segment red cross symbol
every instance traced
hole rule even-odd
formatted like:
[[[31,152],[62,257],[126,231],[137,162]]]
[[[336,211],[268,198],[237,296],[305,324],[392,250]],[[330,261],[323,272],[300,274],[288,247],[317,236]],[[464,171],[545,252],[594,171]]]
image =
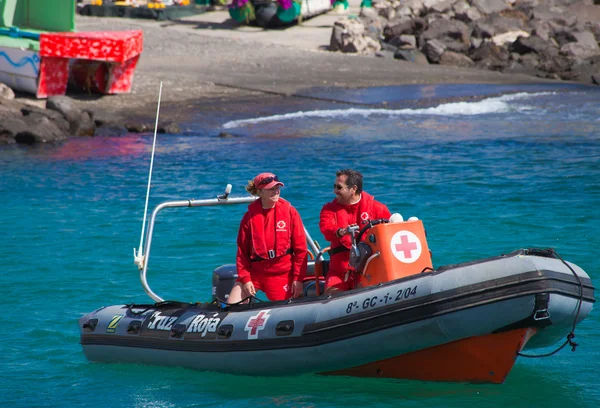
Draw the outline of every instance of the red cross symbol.
[[[402,252],[404,253],[404,257],[408,259],[412,258],[412,256],[411,251],[419,249],[416,242],[409,242],[408,236],[404,235],[403,234],[400,238],[400,244],[395,244],[395,248],[397,252]]]
[[[284,229],[286,226],[286,225],[285,221],[282,220],[277,223],[277,227],[280,229]]]
[[[259,312],[257,315],[251,317],[246,324],[245,331],[248,331],[248,339],[254,339],[258,338],[258,332],[264,329],[266,323],[270,316],[268,313],[271,310],[268,310]]]

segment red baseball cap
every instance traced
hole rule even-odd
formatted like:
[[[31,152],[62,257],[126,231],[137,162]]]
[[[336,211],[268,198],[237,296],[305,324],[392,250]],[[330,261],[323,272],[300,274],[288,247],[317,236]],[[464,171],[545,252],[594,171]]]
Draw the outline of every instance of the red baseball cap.
[[[256,176],[253,181],[254,185],[257,189],[270,189],[276,186],[284,186],[284,183],[280,182],[278,178],[275,174],[266,172],[267,173],[262,173]]]

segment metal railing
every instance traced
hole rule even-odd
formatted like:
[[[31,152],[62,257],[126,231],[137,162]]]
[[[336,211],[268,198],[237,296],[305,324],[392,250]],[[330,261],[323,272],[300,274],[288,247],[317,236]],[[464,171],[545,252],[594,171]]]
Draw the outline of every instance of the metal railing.
[[[162,302],[165,300],[152,291],[147,281],[147,270],[150,254],[155,221],[159,212],[166,208],[185,207],[199,207],[223,205],[230,205],[250,203],[259,198],[253,196],[239,197],[228,197],[231,190],[231,185],[228,185],[224,194],[213,199],[193,200],[195,199],[164,202],[155,207],[149,221],[143,254],[134,257],[140,271],[140,279],[144,290],[150,298],[157,302]],[[307,239],[307,243],[314,254],[320,253],[318,247],[304,226]]]

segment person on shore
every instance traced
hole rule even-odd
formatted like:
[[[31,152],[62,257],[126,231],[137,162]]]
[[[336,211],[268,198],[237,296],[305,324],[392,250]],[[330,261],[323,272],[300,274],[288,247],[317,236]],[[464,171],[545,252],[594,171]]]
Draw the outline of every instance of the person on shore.
[[[369,194],[363,191],[363,177],[360,172],[350,169],[345,169],[337,172],[335,182],[333,186],[336,198],[323,206],[320,215],[319,227],[326,240],[330,242],[330,262],[325,284],[325,293],[330,293],[352,289],[356,286],[355,277],[349,264],[351,241],[350,233],[347,227],[357,225],[362,228],[369,220],[380,219],[389,219],[391,214],[387,206],[377,201]]]
[[[257,290],[263,291],[271,302],[303,296],[303,280],[306,274],[308,252],[304,227],[298,211],[287,201],[280,197],[280,188],[284,185],[274,173],[261,173],[248,183],[246,190],[253,195],[257,195],[259,199],[251,203],[241,221],[237,239],[238,247],[236,261],[238,277],[229,295],[228,304],[234,304],[256,294]]]

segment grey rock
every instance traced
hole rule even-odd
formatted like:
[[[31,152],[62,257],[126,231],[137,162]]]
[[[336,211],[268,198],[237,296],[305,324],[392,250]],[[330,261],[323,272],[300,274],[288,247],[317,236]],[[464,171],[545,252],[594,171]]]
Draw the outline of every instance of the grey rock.
[[[394,58],[406,61],[425,65],[429,64],[427,57],[421,52],[415,49],[406,50],[400,49],[394,54]]]
[[[423,0],[406,0],[403,4],[411,9],[414,16],[420,16],[426,12],[426,8],[424,3]]]
[[[458,52],[462,52],[467,51],[470,46],[471,29],[463,22],[456,20],[438,20],[431,23],[428,28],[420,37],[419,44],[423,44],[427,41],[435,39],[444,44],[447,49]]]
[[[561,47],[564,45],[569,44],[567,43],[577,42],[577,37],[575,37],[571,31],[562,27],[554,31],[553,39],[555,40],[559,47]]]
[[[525,24],[523,20],[519,18],[507,17],[495,13],[479,20],[474,23],[474,28],[473,33],[475,37],[484,38],[490,38],[495,36],[495,35],[513,31],[522,30],[525,28]]]
[[[477,8],[481,13],[486,14],[490,14],[495,12],[499,12],[508,8],[508,4],[502,0],[473,0],[472,2],[473,6]]]
[[[94,136],[96,127],[95,123],[93,119],[93,115],[88,111],[80,112],[80,118],[76,121],[72,122],[71,127],[71,133],[76,136]]]
[[[381,49],[379,42],[374,40],[369,37],[361,36],[352,38],[348,43],[342,50],[342,52],[351,53],[355,53],[365,55],[373,55],[377,51]]]
[[[445,45],[439,41],[435,40],[428,40],[422,48],[422,51],[426,56],[429,62],[434,63],[438,63],[442,55],[446,50]]]
[[[479,48],[483,43],[485,41],[479,38],[472,38],[471,41],[471,45],[472,49],[476,49]]]
[[[514,60],[502,67],[501,71],[506,74],[516,74],[534,76],[542,77],[546,77],[547,74],[537,69],[522,65],[519,61]]]
[[[9,100],[13,100],[15,96],[14,92],[13,91],[10,87],[3,83],[0,83],[0,98],[3,98]]]
[[[52,121],[61,132],[67,137],[70,133],[70,125],[61,113],[52,110],[39,108],[40,107],[29,105],[25,105],[21,108],[21,112],[25,121],[30,122],[39,121],[38,116],[42,116],[47,118]]]
[[[20,117],[20,112],[16,111],[0,110],[0,144],[15,143],[15,136],[19,133],[27,130],[27,125]]]
[[[416,17],[418,16],[413,13],[413,11],[410,7],[403,5],[401,5],[395,9],[396,13],[396,18],[404,18],[406,17],[411,18]]]
[[[399,35],[401,36],[396,36],[392,38],[389,42],[389,44],[398,48],[408,49],[412,49],[416,48],[416,37],[411,35]]]
[[[67,120],[69,125],[68,130],[71,135],[78,136],[93,136],[95,131],[95,125],[92,112],[83,112],[76,107],[71,98],[61,95],[49,97],[46,103],[47,112],[54,112],[59,113]]]
[[[445,65],[463,67],[471,67],[476,64],[467,56],[463,54],[450,51],[446,51],[441,55],[439,63],[441,65]]]
[[[431,11],[439,13],[445,13],[452,10],[452,7],[455,2],[455,0],[441,0],[443,1],[435,2],[431,5],[425,4],[425,5],[428,11]]]
[[[15,136],[15,142],[23,144],[46,143],[52,143],[65,140],[67,137],[63,131],[52,121],[46,116],[42,115],[32,114],[23,118],[27,126],[25,130],[18,132]]]
[[[577,81],[592,85],[596,83],[594,77],[600,79],[600,56],[584,60],[578,60],[573,63],[570,68],[570,71],[577,74]]]
[[[135,133],[144,133],[148,132],[153,131],[154,127],[153,125],[146,123],[137,122],[133,121],[134,122],[128,122],[124,124],[125,128],[130,132]]]
[[[167,122],[169,123],[164,123],[158,126],[158,133],[167,134],[176,134],[180,133],[180,128],[178,124],[173,122]]]
[[[553,31],[549,23],[545,21],[536,21],[532,23],[532,29],[531,33],[539,37],[545,41],[549,41],[553,35]]]
[[[568,7],[568,13],[576,17],[578,22],[582,24],[589,23],[593,24],[596,23],[596,24],[600,23],[600,1],[597,2],[596,5],[591,4],[587,4],[583,1],[579,1]]]
[[[534,35],[529,37],[519,37],[509,48],[511,52],[516,52],[520,54],[524,54],[532,52],[539,54],[544,54],[551,46],[548,42]]]
[[[330,42],[329,50],[332,51],[339,51],[342,49],[344,29],[341,25],[336,25],[334,24],[331,35]]]
[[[364,16],[361,16],[360,20],[364,26],[364,31],[363,35],[368,36],[373,39],[377,41],[382,37],[383,30],[384,26],[384,19],[376,14],[368,14]]]
[[[411,20],[402,22],[397,24],[391,25],[386,26],[383,31],[383,34],[386,41],[396,36],[405,35],[417,35],[421,33],[427,29],[427,25],[426,21],[420,18],[416,18]]]
[[[81,111],[75,107],[72,99],[66,96],[61,95],[59,96],[52,96],[47,99],[46,105],[46,109],[58,112],[70,123],[79,119]]]
[[[378,51],[375,53],[375,57],[381,58],[394,59],[395,51],[387,50],[388,49],[383,49],[379,51]]]
[[[394,53],[397,49],[399,47],[397,47],[392,44],[384,42],[381,42],[382,51],[388,51]]]
[[[600,43],[600,21],[591,23],[585,23],[585,29],[593,33],[595,38],[598,43]]]
[[[518,59],[518,60],[524,67],[534,69],[538,67],[540,62],[540,61],[539,57],[535,54],[533,53],[529,53],[531,54],[520,55]]]
[[[538,65],[538,69],[551,74],[561,74],[569,70],[573,62],[568,57],[561,55],[550,55],[546,53],[545,54],[539,55],[540,59],[540,64]]]
[[[566,10],[560,7],[552,6],[544,2],[533,8],[532,12],[533,14],[533,18],[537,20],[547,21],[556,19],[560,19],[566,12]]]
[[[513,7],[524,8],[533,8],[539,5],[543,0],[516,0],[513,5]]]
[[[467,3],[467,7],[462,6],[458,6],[455,10],[455,17],[459,20],[468,24],[469,23],[476,21],[482,17],[482,15],[478,9],[474,7],[470,7]],[[465,2],[461,2],[465,4]]]
[[[331,37],[330,50],[338,50],[345,53],[350,53],[367,54],[372,55],[381,48],[379,41],[365,35],[365,27],[361,20],[345,18],[334,22],[334,29],[337,33],[333,32]]]
[[[577,43],[578,43],[584,47],[597,52],[600,51],[600,48],[594,34],[588,30],[583,32],[574,32],[573,35],[576,39]]]
[[[572,57],[578,59],[585,59],[594,56],[598,54],[598,49],[591,49],[587,47],[582,44],[574,42],[575,43],[570,43],[563,45],[560,49],[561,54]]]
[[[509,59],[509,53],[504,47],[500,47],[492,42],[486,41],[477,49],[470,52],[469,56],[472,60],[477,62],[478,67],[487,69],[496,70],[502,69],[506,66]]]

